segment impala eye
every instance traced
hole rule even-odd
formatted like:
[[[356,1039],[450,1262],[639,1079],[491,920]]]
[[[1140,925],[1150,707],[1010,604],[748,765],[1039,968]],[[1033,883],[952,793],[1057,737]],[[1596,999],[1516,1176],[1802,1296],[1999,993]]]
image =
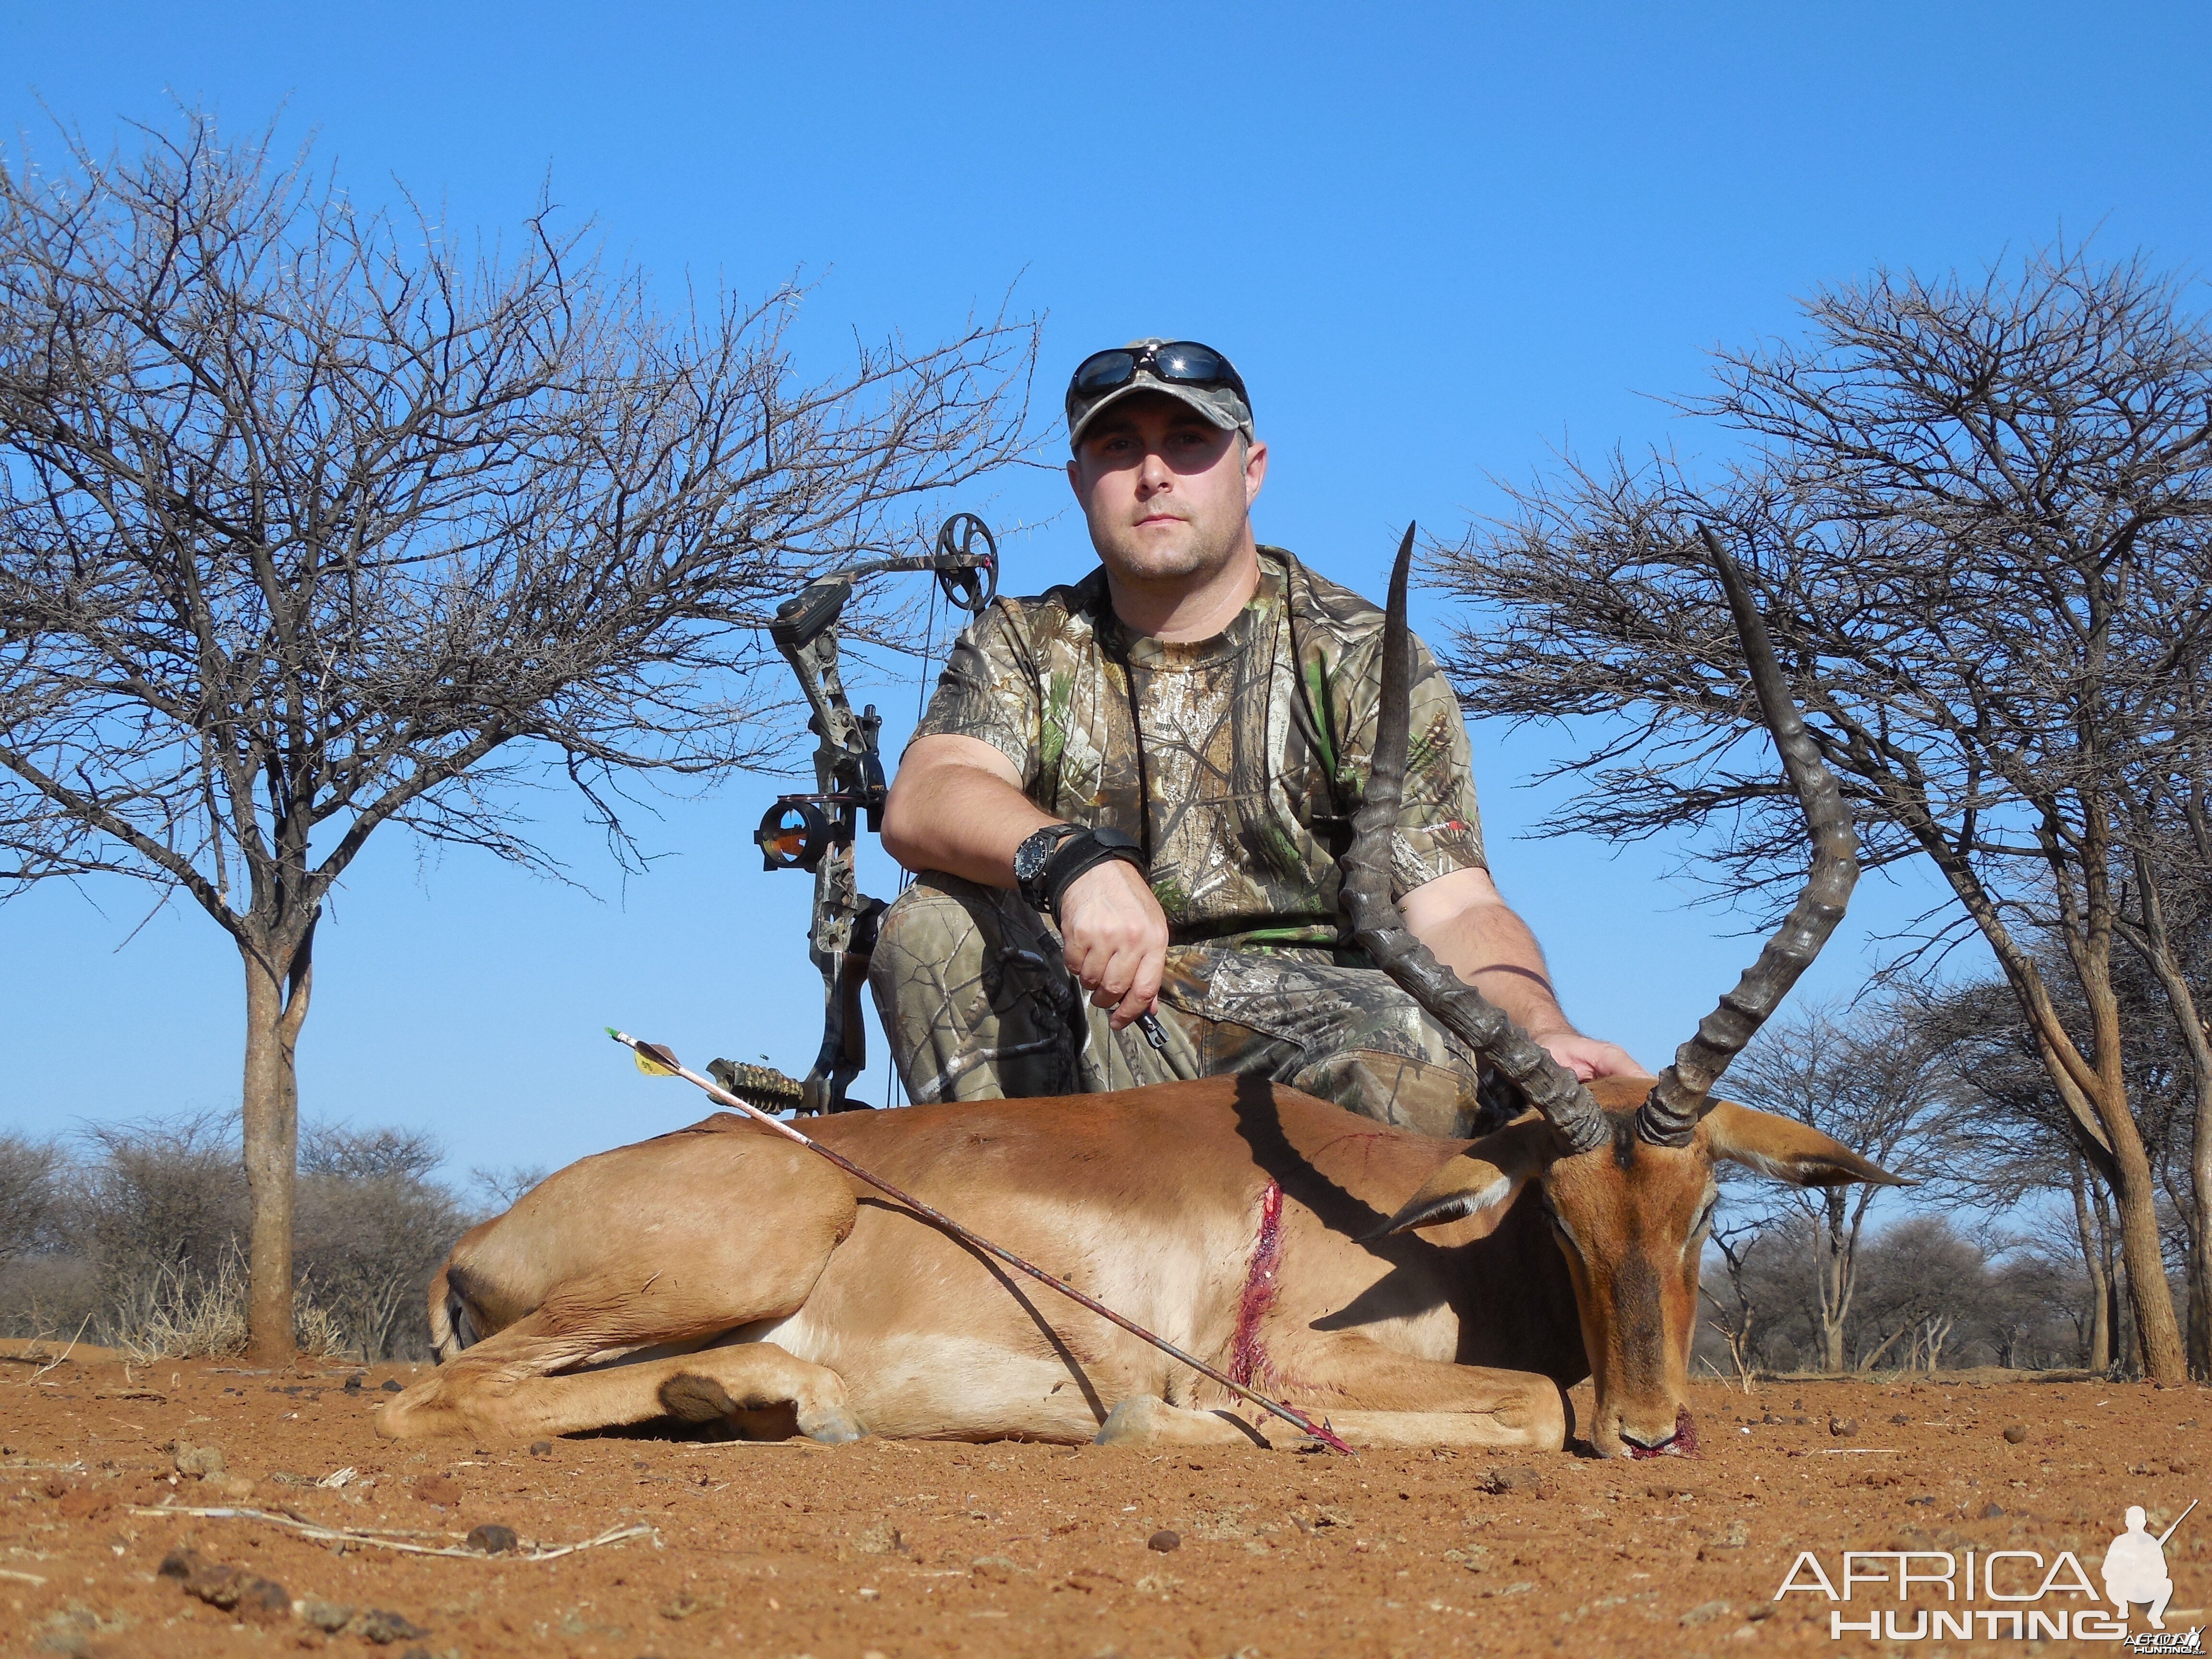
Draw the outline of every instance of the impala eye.
[[[1571,1231],[1565,1225],[1547,1198],[1540,1198],[1540,1206],[1547,1222],[1557,1236],[1566,1243],[1578,1251],[1579,1248]]]

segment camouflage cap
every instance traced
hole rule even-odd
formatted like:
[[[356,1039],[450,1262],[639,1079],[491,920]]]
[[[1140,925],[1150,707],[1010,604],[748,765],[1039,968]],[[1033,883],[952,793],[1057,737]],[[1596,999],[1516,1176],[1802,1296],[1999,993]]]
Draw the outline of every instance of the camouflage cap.
[[[1160,379],[1148,364],[1140,362],[1129,379],[1092,397],[1079,392],[1072,378],[1065,404],[1071,447],[1079,443],[1085,429],[1100,412],[1122,398],[1142,392],[1159,392],[1184,403],[1221,429],[1241,432],[1248,443],[1255,441],[1253,417],[1242,382],[1224,356],[1220,359],[1232,380],[1206,386]],[[1161,337],[1148,337],[1130,342],[1121,349],[1133,351],[1192,343],[1171,342]]]

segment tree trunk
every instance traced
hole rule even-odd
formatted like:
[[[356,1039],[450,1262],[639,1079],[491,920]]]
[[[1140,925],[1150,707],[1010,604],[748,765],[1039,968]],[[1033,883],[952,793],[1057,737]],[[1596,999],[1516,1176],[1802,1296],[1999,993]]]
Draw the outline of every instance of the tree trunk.
[[[2188,1237],[2186,1358],[2191,1373],[2200,1381],[2212,1380],[2212,1265],[2208,1265],[2207,1252],[2212,1246],[2212,1036],[2199,1011],[2193,986],[2167,930],[2157,867],[2146,848],[2138,848],[2135,860],[2142,913],[2141,931],[2132,939],[2161,987],[2190,1065],[2193,1097],[2191,1158],[2192,1192],[2181,1206]]]
[[[298,1128],[295,1048],[310,1000],[313,924],[312,917],[295,942],[264,938],[258,949],[240,945],[246,975],[246,1024],[242,1103],[244,1158],[250,1199],[247,1325],[248,1357],[258,1365],[286,1366],[295,1359],[293,1237]]]
[[[2092,1101],[2111,1151],[2122,1256],[2142,1372],[2148,1379],[2174,1385],[2188,1380],[2187,1357],[2165,1270],[2163,1247],[2155,1211],[2157,1181],[2127,1093],[2120,1004],[2111,977],[2115,911],[2111,898],[2109,819],[2105,804],[2084,791],[2081,872],[2081,902],[2077,908],[2062,860],[2053,857],[2064,943],[2085,999],[2094,1036],[2095,1059]],[[2046,832],[2045,844],[2056,848],[2056,836]]]
[[[2138,1350],[2138,1329],[2132,1316],[2133,1299],[2131,1294],[2121,1298],[2115,1313],[2117,1369],[2122,1376],[2131,1379],[2142,1376]],[[2124,1267],[2122,1277],[2124,1285],[2126,1276]]]
[[[2187,1381],[2188,1364],[2165,1267],[2163,1247],[2155,1211],[2156,1181],[2132,1118],[2124,1109],[2116,1116],[2126,1125],[2126,1133],[2113,1133],[2115,1159],[2123,1176],[2114,1196],[2128,1302],[2142,1375],[2146,1379],[2172,1384]],[[2115,1121],[2108,1118],[2107,1127],[2117,1128]]]
[[[1832,1375],[1844,1370],[1845,1328],[1851,1287],[1851,1260],[1842,1193],[1838,1189],[1822,1194],[1826,1210],[1824,1259],[1817,1263],[1822,1371]]]
[[[2112,1359],[2112,1291],[2100,1228],[2091,1209],[2085,1174],[2078,1158],[2071,1163],[2072,1188],[2076,1221],[2091,1296],[2086,1364],[2088,1370],[2100,1374],[2109,1370]]]

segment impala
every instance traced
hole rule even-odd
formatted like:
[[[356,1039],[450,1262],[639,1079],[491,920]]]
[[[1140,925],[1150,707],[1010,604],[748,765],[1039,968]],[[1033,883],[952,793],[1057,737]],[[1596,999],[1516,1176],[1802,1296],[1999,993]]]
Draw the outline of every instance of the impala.
[[[1328,1421],[1353,1444],[1459,1444],[1559,1449],[1571,1433],[1565,1390],[1590,1376],[1596,1408],[1583,1435],[1607,1455],[1693,1451],[1686,1383],[1701,1255],[1723,1160],[1798,1185],[1899,1180],[1808,1126],[1712,1098],[1712,1085],[1833,931],[1856,876],[1856,848],[1838,789],[1805,732],[1747,590],[1708,534],[1767,722],[1806,814],[1815,852],[1803,893],[1760,957],[1660,1078],[1578,1082],[1407,933],[1390,897],[1388,838],[1401,802],[1407,749],[1408,534],[1390,586],[1374,769],[1345,865],[1344,902],[1359,945],[1443,1024],[1488,1055],[1529,1103],[1519,1118],[1470,1143],[1392,1129],[1261,1079],[1225,1077],[1060,1099],[928,1105],[822,1119],[815,1138],[1255,1389]],[[666,1417],[762,1435],[1267,1443],[1225,1391],[1064,1298],[1028,1285],[802,1148],[727,1114],[680,1131],[579,1161],[461,1238],[429,1289],[440,1369],[380,1410],[386,1435],[570,1433]]]

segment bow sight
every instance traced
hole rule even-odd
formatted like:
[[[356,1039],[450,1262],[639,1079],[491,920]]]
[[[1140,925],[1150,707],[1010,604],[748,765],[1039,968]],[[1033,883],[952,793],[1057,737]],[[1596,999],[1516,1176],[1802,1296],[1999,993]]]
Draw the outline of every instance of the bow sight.
[[[949,603],[978,617],[998,592],[998,553],[990,531],[976,515],[962,513],[945,521],[931,555],[867,562],[822,575],[779,606],[769,635],[799,679],[811,710],[808,728],[817,736],[814,792],[781,794],[767,811],[754,837],[768,870],[799,869],[816,879],[809,957],[824,977],[825,1032],[812,1068],[801,1083],[769,1068],[715,1061],[708,1069],[726,1089],[769,1109],[793,1107],[804,1114],[862,1109],[867,1103],[847,1100],[845,1090],[866,1065],[861,995],[885,902],[858,893],[854,841],[863,818],[870,833],[879,832],[887,787],[878,742],[882,720],[872,703],[856,715],[847,699],[838,665],[837,622],[857,582],[879,574],[931,571]]]

